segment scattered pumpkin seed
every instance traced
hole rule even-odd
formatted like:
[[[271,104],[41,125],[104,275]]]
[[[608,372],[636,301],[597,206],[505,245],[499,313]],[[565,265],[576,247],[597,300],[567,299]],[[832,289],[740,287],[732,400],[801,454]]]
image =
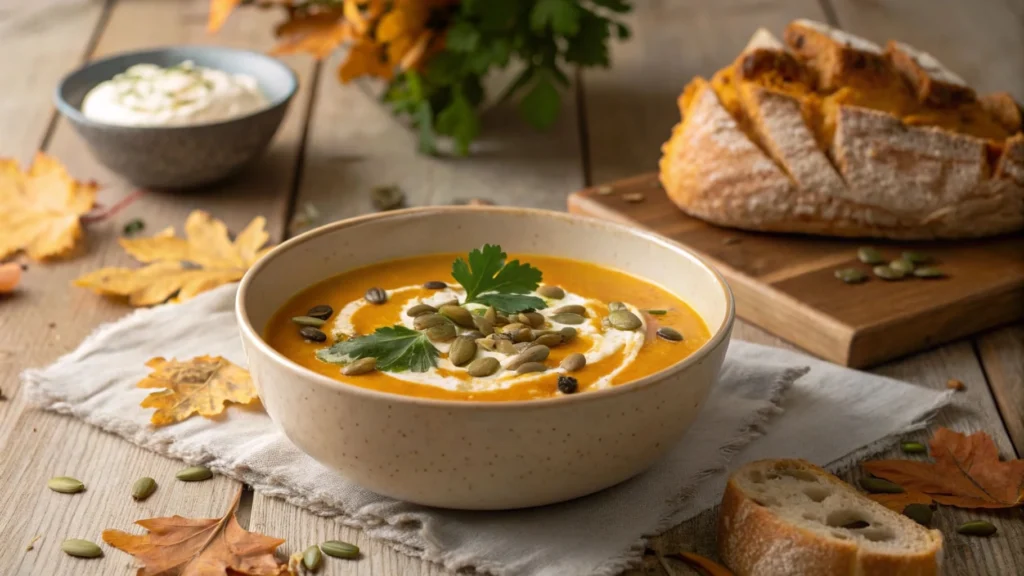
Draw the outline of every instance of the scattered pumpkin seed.
[[[669,312],[663,309],[646,309],[642,312],[644,312],[650,315],[660,316],[665,315]]]
[[[503,338],[498,340],[495,349],[500,353],[505,355],[512,356],[516,355],[519,351],[515,347],[512,341]]]
[[[467,372],[470,376],[477,377],[485,377],[493,375],[500,367],[499,361],[493,357],[483,357],[475,360],[467,366]]]
[[[511,322],[508,317],[499,313],[496,313],[495,316],[494,324],[496,327],[501,326],[505,326]],[[485,316],[486,318],[486,313]]]
[[[864,264],[875,265],[881,264],[884,260],[883,256],[876,248],[869,246],[862,246],[857,251],[857,259]]]
[[[341,371],[343,375],[352,376],[367,374],[376,370],[376,358],[372,357],[365,357],[352,362],[343,367]]]
[[[190,482],[204,481],[212,478],[213,474],[211,470],[204,466],[192,466],[181,470],[176,473],[175,477],[181,481]]]
[[[488,335],[494,333],[494,328],[493,321],[487,319],[486,315],[482,316],[474,316],[472,318],[473,323],[477,330],[483,335]]]
[[[328,305],[318,305],[309,309],[305,315],[308,316],[325,320],[329,319],[333,313],[332,307]]]
[[[523,342],[519,342],[514,344],[515,350],[516,348],[517,353],[521,352],[533,345],[533,342],[525,341]]]
[[[991,536],[997,532],[997,528],[989,522],[985,521],[969,521],[957,527],[957,532],[964,535],[985,536]]]
[[[313,342],[323,342],[327,340],[326,334],[322,331],[316,328],[309,326],[304,326],[299,331],[300,336],[306,340]]]
[[[322,556],[320,548],[316,545],[312,545],[305,550],[302,555],[302,563],[306,570],[312,572],[316,572],[320,567],[322,560]]]
[[[906,275],[906,273],[900,270],[898,270],[886,265],[881,265],[873,267],[873,273],[878,277],[884,280],[891,281],[896,281],[904,279]]]
[[[631,203],[639,203],[645,201],[645,195],[642,193],[626,193],[621,196],[624,201]]]
[[[563,312],[551,316],[551,320],[559,324],[578,325],[584,323],[586,319],[582,316],[578,314],[569,312]]]
[[[872,477],[865,477],[860,480],[860,484],[863,489],[870,493],[888,493],[890,494],[903,493],[904,489],[900,486],[884,479]]]
[[[48,480],[47,485],[50,489],[58,493],[71,494],[77,493],[85,490],[85,485],[79,480],[72,477],[64,476],[59,476]]]
[[[568,372],[575,372],[580,370],[587,365],[586,357],[580,353],[572,353],[565,357],[560,363],[560,367]]]
[[[438,290],[447,288],[447,284],[443,281],[439,281],[433,280],[435,281],[429,281],[423,284],[423,288],[428,289],[434,290]]]
[[[528,326],[520,322],[514,321],[504,326],[501,331],[503,333],[512,335],[519,330]]]
[[[579,305],[566,305],[555,309],[551,312],[554,314],[559,314],[570,313],[579,315],[585,317],[587,316],[587,310],[585,306]]]
[[[388,300],[388,296],[385,290],[378,287],[372,287],[365,292],[364,297],[366,301],[375,304],[383,304]]]
[[[914,503],[906,506],[902,513],[924,527],[930,527],[933,515],[933,511],[930,506],[924,504]]]
[[[425,330],[425,334],[429,340],[437,342],[445,342],[454,339],[456,336],[456,328],[451,322],[445,322],[445,323],[433,326]]]
[[[478,347],[488,351],[494,351],[497,343],[497,341],[490,338],[480,338],[475,341]]]
[[[147,477],[141,477],[133,485],[131,493],[132,497],[137,501],[143,501],[150,497],[154,493],[157,488],[157,484],[153,478]]]
[[[323,553],[333,557],[347,559],[354,559],[358,557],[360,552],[358,546],[349,543],[338,541],[328,541],[321,544],[320,547]]]
[[[563,343],[561,334],[553,332],[549,332],[538,336],[533,342],[534,344],[548,346],[549,348],[557,346]]]
[[[923,454],[927,453],[927,447],[923,444],[919,442],[907,441],[909,442],[902,442],[900,445],[901,449],[904,453],[913,454]]]
[[[310,316],[299,316],[291,318],[292,322],[300,326],[306,326],[318,328],[325,324],[325,320],[318,318]]]
[[[561,299],[565,297],[565,291],[560,287],[552,285],[543,285],[538,288],[537,292],[540,296],[551,299]]]
[[[569,376],[561,375],[558,377],[557,384],[558,390],[564,394],[572,394],[578,391],[578,382],[576,378]]]
[[[441,315],[436,313],[427,313],[414,317],[413,325],[416,330],[425,330],[432,327],[450,323],[448,319]]]
[[[949,379],[947,382],[947,388],[950,389],[959,391],[965,389],[965,384],[961,381],[957,379]]]
[[[658,329],[656,333],[659,337],[669,341],[676,342],[682,341],[684,338],[682,334],[676,330],[670,327],[665,326]]]
[[[454,305],[446,305],[439,308],[439,313],[448,318],[460,326],[467,328],[474,328],[473,315],[466,309],[460,306]]]
[[[103,556],[102,548],[90,541],[82,539],[67,539],[62,542],[61,547],[62,551],[71,556],[81,558],[97,558]]]
[[[516,374],[523,374],[532,373],[543,372],[547,370],[547,366],[541,362],[528,362],[519,366],[516,370]]]
[[[570,326],[565,326],[558,331],[562,337],[563,343],[568,343],[574,340],[577,336],[577,330]]]
[[[614,190],[612,186],[607,185],[603,185],[596,188],[596,194],[604,196],[612,194]]]
[[[546,322],[546,318],[541,314],[537,312],[525,312],[520,314],[520,318],[525,318],[529,323],[532,328],[540,328],[544,326]]]
[[[608,303],[607,307],[610,312],[621,310],[627,310],[628,308],[624,303],[617,301],[613,301]]]
[[[492,325],[496,324],[497,317],[497,313],[493,307],[487,307],[484,312],[482,317],[492,323]]]
[[[451,305],[454,306],[458,306],[459,302],[458,298],[454,298],[447,301],[442,302],[436,305],[437,309],[443,308],[441,307]]]
[[[463,332],[460,336],[468,337],[474,340],[479,339],[485,338],[486,335],[481,332],[477,330],[473,330],[469,331]]]
[[[642,324],[641,319],[628,310],[617,310],[609,314],[608,319],[609,324],[615,329],[628,331],[638,329]]]
[[[932,266],[923,266],[915,269],[912,274],[916,277],[926,279],[935,279],[945,277],[945,273],[939,268]]]
[[[931,256],[917,251],[903,251],[900,258],[914,264],[924,264],[932,261]]]
[[[377,186],[371,189],[371,200],[374,207],[379,211],[386,211],[396,209],[402,206],[405,201],[405,195],[399,187],[394,185],[388,186]]]
[[[513,337],[513,341],[517,343],[532,342],[535,338],[534,334],[532,329],[528,327],[524,327],[514,332]]]
[[[448,359],[453,365],[461,367],[467,364],[473,360],[477,351],[477,347],[475,339],[464,336],[460,336],[453,341],[448,353]]]
[[[834,276],[841,281],[848,284],[856,284],[864,282],[868,279],[867,275],[860,270],[855,268],[845,268],[841,269],[834,270]]]
[[[914,271],[915,266],[913,262],[903,259],[897,259],[889,263],[889,267],[895,270],[908,274]]]
[[[406,311],[406,315],[413,318],[421,316],[425,314],[430,314],[438,312],[436,308],[428,304],[424,303],[420,303],[411,307]]]
[[[506,369],[511,370],[516,370],[522,365],[526,363],[537,362],[542,362],[547,359],[550,353],[550,349],[546,346],[542,345],[534,345],[527,348],[513,357],[506,365]]]

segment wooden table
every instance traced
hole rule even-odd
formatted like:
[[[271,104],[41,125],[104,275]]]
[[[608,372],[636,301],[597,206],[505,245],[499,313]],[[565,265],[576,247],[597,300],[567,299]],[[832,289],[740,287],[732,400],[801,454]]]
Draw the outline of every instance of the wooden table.
[[[103,528],[127,528],[138,518],[176,514],[205,517],[221,515],[240,485],[223,477],[196,486],[170,482],[141,505],[123,497],[138,476],[169,477],[182,466],[72,419],[28,407],[16,376],[27,367],[44,365],[74,348],[94,327],[126,314],[126,306],[68,286],[74,277],[103,265],[132,265],[115,242],[124,221],[144,217],[148,232],[182,224],[189,211],[203,207],[237,231],[255,215],[266,215],[275,242],[288,236],[290,215],[310,202],[329,221],[370,211],[369,188],[394,183],[405,189],[410,205],[445,204],[457,198],[484,197],[501,204],[563,209],[568,191],[654,169],[662,142],[678,118],[674,99],[692,74],[709,74],[732,59],[758,25],[779,31],[796,16],[827,20],[875,39],[898,37],[932,52],[982,91],[1008,90],[1024,101],[1024,4],[1011,0],[787,0],[675,1],[637,0],[631,41],[613,46],[613,69],[586,73],[567,98],[555,129],[543,135],[524,128],[511,109],[494,109],[485,117],[485,138],[470,159],[438,159],[416,154],[414,135],[376,102],[372,85],[339,85],[335,58],[319,64],[307,57],[287,58],[301,79],[301,89],[269,154],[243,177],[204,192],[184,195],[148,192],[112,221],[91,226],[86,252],[76,258],[30,268],[19,293],[0,302],[0,417],[0,574],[132,574],[130,556],[115,551],[98,561],[73,560],[58,550],[65,537],[99,538]],[[68,124],[54,115],[49,98],[59,78],[84,60],[116,52],[166,44],[213,43],[258,49],[269,48],[276,13],[250,10],[235,15],[216,38],[205,34],[206,0],[69,0],[15,3],[0,13],[0,76],[6,80],[0,107],[0,155],[28,161],[38,148],[57,155],[77,176],[101,181],[100,201],[108,206],[133,191],[129,185],[97,164]],[[878,373],[941,389],[951,377],[967,384],[953,408],[936,418],[938,426],[960,415],[961,430],[987,430],[1007,458],[1024,454],[1024,327],[1018,324],[879,367]],[[401,554],[331,520],[320,518],[278,500],[246,491],[240,514],[242,526],[286,539],[286,553],[332,537],[356,543],[367,553],[360,562],[330,562],[324,574],[443,574],[443,569]],[[947,574],[1004,575],[1024,571],[1024,524],[1020,509],[990,513],[942,508],[936,523],[947,537]],[[651,540],[651,551],[691,550],[713,556],[713,510]],[[90,480],[88,492],[71,499],[45,489],[46,479],[65,472]],[[959,537],[950,527],[981,516],[998,525],[999,535],[986,539]],[[650,552],[636,574],[689,573],[678,563],[665,566]],[[786,347],[785,343],[749,325],[738,323],[736,337]],[[31,552],[25,547],[37,534],[42,536]]]

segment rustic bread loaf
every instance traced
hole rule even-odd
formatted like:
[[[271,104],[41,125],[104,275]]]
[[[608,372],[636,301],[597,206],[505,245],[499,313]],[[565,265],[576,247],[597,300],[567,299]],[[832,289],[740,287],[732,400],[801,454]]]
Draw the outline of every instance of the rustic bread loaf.
[[[793,576],[800,575],[833,576],[935,576],[940,572],[942,537],[938,531],[925,529],[912,520],[888,509],[861,495],[853,488],[819,467],[802,460],[764,460],[745,465],[730,476],[720,509],[717,535],[719,556],[737,576]]]
[[[921,239],[980,237],[1024,229],[1024,149],[1019,106],[1005,92],[978,98],[934,58],[906,44],[890,43],[886,52],[871,42],[813,22],[799,19],[786,29],[786,45],[761,29],[737,58],[707,81],[698,77],[687,86],[679,100],[682,120],[664,147],[660,166],[662,183],[670,198],[687,213],[720,225],[755,230],[831,235]]]

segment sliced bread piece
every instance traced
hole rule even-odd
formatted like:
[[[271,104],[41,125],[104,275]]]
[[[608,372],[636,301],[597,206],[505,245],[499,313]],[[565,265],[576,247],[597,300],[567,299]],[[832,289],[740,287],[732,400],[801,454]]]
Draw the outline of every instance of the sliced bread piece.
[[[718,549],[720,558],[738,576],[789,576],[802,575],[829,576],[936,576],[940,570],[943,537],[938,531],[925,529],[912,520],[864,497],[852,487],[821,468],[802,460],[762,460],[745,465],[730,477],[723,496],[718,525]]]
[[[976,94],[961,77],[946,67],[930,54],[902,42],[891,40],[887,43],[886,53],[894,66],[904,79],[912,88],[919,102],[941,107],[956,106],[963,103],[972,102],[976,99]]]

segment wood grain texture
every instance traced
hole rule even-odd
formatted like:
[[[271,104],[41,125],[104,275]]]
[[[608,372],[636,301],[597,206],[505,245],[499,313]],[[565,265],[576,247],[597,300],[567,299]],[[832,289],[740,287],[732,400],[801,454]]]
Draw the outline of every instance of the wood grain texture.
[[[1024,325],[1017,325],[981,336],[975,341],[990,388],[1006,428],[1019,456],[1024,456]]]
[[[70,286],[70,281],[84,272],[106,265],[135,265],[115,242],[123,224],[135,216],[144,219],[149,233],[170,225],[180,228],[191,209],[205,208],[237,232],[256,215],[267,215],[273,240],[280,240],[295,171],[309,93],[305,87],[296,99],[267,157],[244,174],[211,190],[180,194],[148,192],[114,219],[89,226],[88,241],[76,257],[51,264],[31,266],[18,292],[4,300],[0,326],[0,385],[9,399],[0,423],[0,442],[4,456],[0,461],[0,484],[14,489],[0,491],[0,526],[5,536],[0,542],[0,572],[7,574],[69,574],[84,575],[133,574],[129,556],[104,546],[107,555],[100,561],[74,560],[58,551],[61,540],[72,536],[98,541],[103,528],[132,529],[132,522],[143,517],[179,514],[212,517],[221,515],[240,485],[224,479],[187,486],[173,479],[174,472],[185,465],[140,449],[78,421],[40,411],[26,405],[16,375],[26,367],[45,365],[73,348],[98,325],[131,312],[125,304]],[[173,2],[138,0],[115,4],[95,53],[99,55],[151,46],[202,42],[264,48],[272,42],[269,32],[278,16],[260,12],[247,19],[233,19],[218,37],[208,37],[205,31],[206,1]],[[132,187],[97,164],[69,125],[59,121],[47,150],[60,158],[76,176],[96,178],[103,186],[98,201],[109,206],[132,191]],[[68,497],[45,489],[48,477],[65,474],[81,478],[90,488],[85,494]],[[143,474],[156,478],[162,489],[144,504],[135,504],[128,495],[131,484]],[[308,86],[314,67],[310,61],[294,60],[303,87]],[[25,552],[25,546],[37,533],[46,535],[33,552]]]
[[[919,250],[933,257],[949,278],[928,281],[915,279],[889,283],[875,277],[860,285],[845,285],[832,276],[837,268],[855,267],[870,275],[870,267],[857,261],[856,250],[864,241],[753,233],[716,227],[683,214],[670,202],[653,174],[610,183],[612,194],[599,195],[594,188],[570,196],[570,211],[639,224],[671,238],[699,252],[719,268],[729,281],[736,297],[738,315],[825,359],[848,366],[865,367],[924,349],[1024,317],[1024,235],[976,241],[912,243],[873,242],[889,260],[897,258],[903,250]],[[624,200],[626,194],[643,194],[644,202],[632,203]]]

